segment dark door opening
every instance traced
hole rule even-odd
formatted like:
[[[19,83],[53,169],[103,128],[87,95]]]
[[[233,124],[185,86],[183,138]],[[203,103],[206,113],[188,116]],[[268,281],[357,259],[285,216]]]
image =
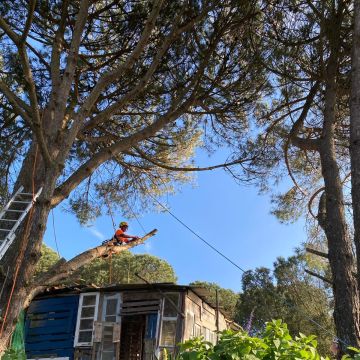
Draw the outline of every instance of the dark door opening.
[[[146,315],[133,315],[131,316],[124,316],[122,319],[121,331],[120,354],[120,360],[141,360],[143,351],[143,343],[145,330],[146,320]]]

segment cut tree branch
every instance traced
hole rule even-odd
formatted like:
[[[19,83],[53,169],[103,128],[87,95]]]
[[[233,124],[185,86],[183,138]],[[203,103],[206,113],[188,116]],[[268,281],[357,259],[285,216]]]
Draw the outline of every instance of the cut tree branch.
[[[107,245],[107,244],[98,246],[88,250],[80,254],[68,261],[60,259],[57,264],[46,273],[35,279],[34,283],[36,284],[29,293],[24,308],[28,305],[35,296],[45,290],[47,287],[59,284],[62,280],[66,279],[74,272],[97,258],[117,254],[142,244],[148,239],[157,233],[157,229],[154,229],[143,237],[120,246]]]

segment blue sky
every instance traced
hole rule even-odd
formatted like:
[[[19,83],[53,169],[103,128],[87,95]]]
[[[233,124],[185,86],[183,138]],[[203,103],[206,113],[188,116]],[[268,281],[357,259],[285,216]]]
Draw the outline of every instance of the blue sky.
[[[291,225],[282,225],[270,213],[270,196],[259,195],[255,186],[238,186],[231,177],[222,170],[197,174],[197,187],[185,186],[175,195],[167,198],[167,203],[174,214],[201,236],[234,261],[242,268],[246,270],[262,266],[270,267],[278,256],[290,256],[295,248],[307,239],[303,220]],[[149,213],[138,218],[147,232],[157,227],[159,233],[146,243],[132,250],[135,253],[149,253],[164,259],[173,266],[178,277],[178,283],[185,284],[197,280],[215,282],[223,287],[241,291],[241,272],[209,248],[167,213]],[[81,227],[73,216],[63,211],[59,207],[54,210],[56,235],[61,257],[70,258],[112,236],[113,232],[111,218],[107,216],[99,218],[91,227]],[[55,249],[52,220],[50,215],[44,243]],[[143,230],[135,219],[130,219],[128,234],[143,235]],[[119,213],[114,215],[116,223],[124,220]]]

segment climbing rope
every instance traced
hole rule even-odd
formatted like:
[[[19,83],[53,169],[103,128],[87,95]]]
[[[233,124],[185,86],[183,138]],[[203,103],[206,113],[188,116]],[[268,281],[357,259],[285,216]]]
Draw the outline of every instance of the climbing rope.
[[[110,252],[109,259],[109,284],[113,283],[112,282],[112,252]]]
[[[145,236],[147,233],[147,232],[144,227],[140,221],[138,217],[131,206],[129,202],[127,204],[131,212],[133,217],[134,217],[141,228]]]
[[[58,246],[56,233],[55,224],[54,212],[53,209],[51,210],[52,218],[53,232],[55,245],[56,247],[57,253],[59,257],[60,259],[61,257]]]
[[[116,227],[112,210],[110,201],[109,201],[107,196],[105,193],[104,198],[105,202],[108,208],[108,209],[111,219],[114,231],[114,234],[116,231]],[[109,284],[113,283],[112,282],[112,252],[110,249],[109,258]]]

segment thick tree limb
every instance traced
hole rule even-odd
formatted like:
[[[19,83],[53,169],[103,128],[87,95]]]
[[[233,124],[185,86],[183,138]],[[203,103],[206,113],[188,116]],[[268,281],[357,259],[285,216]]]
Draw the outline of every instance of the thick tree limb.
[[[321,82],[317,81],[310,90],[299,118],[295,121],[289,134],[289,138],[291,143],[301,149],[306,150],[319,150],[319,144],[318,140],[312,139],[307,139],[298,137],[299,132],[303,126],[304,122],[311,107],[316,94],[319,87],[320,83]]]
[[[80,3],[80,8],[76,18],[74,31],[71,42],[66,66],[58,94],[56,99],[59,107],[58,112],[62,118],[63,114],[66,107],[66,103],[68,98],[72,83],[73,83],[75,70],[77,65],[77,61],[81,39],[84,28],[85,27],[88,15],[88,11],[90,4],[89,0],[82,0]],[[54,58],[56,66],[56,60]]]
[[[56,32],[52,49],[51,59],[50,66],[50,73],[52,82],[53,90],[53,95],[57,91],[60,84],[60,56],[63,44],[63,36],[65,31],[67,12],[67,8],[70,0],[64,0],[62,3],[61,16],[60,23]]]
[[[19,46],[20,44],[20,38],[18,34],[14,32],[4,18],[0,17],[0,27],[14,43],[15,45]]]
[[[69,277],[74,272],[95,259],[100,257],[117,254],[142,244],[148,239],[157,233],[157,229],[154,229],[143,237],[129,243],[125,245],[117,246],[101,245],[83,252],[72,259],[68,261],[61,259],[45,274],[35,279],[34,283],[36,284],[30,291],[24,306],[26,307],[36,295],[45,290],[48,286],[56,285],[61,281]]]

